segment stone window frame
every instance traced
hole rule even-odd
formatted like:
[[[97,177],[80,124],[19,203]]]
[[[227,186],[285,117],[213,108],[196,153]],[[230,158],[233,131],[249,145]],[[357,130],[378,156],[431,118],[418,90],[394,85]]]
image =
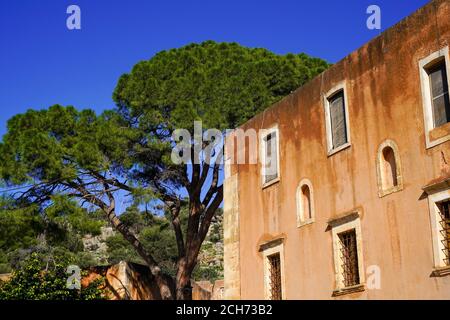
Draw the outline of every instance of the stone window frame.
[[[312,184],[310,180],[304,177],[300,182],[297,188],[296,195],[297,218],[297,227],[299,228],[306,225],[312,224],[315,220],[315,209],[314,196],[314,192]],[[310,196],[310,202],[311,218],[307,218],[304,216],[302,198],[301,194],[303,186],[307,186],[309,188]]]
[[[331,228],[333,251],[333,257],[335,277],[335,288],[332,294],[333,297],[349,294],[357,292],[361,292],[365,290],[365,274],[364,269],[363,246],[360,217],[361,216],[359,210],[354,210],[339,218],[329,221],[328,223]],[[344,284],[342,265],[340,257],[341,243],[339,237],[339,235],[345,232],[355,229],[357,251],[358,263],[359,284],[351,287],[346,287]]]
[[[269,128],[260,130],[260,146],[261,172],[261,181],[263,189],[268,187],[274,184],[279,182],[281,178],[280,169],[280,136],[279,131],[278,124],[275,124]],[[276,144],[277,166],[277,177],[269,181],[265,182],[265,174],[266,152],[266,144],[264,139],[270,134],[276,132]]]
[[[326,132],[327,148],[327,156],[332,156],[332,155],[350,147],[351,145],[350,125],[349,116],[349,111],[347,89],[347,81],[342,81],[336,85],[328,91],[323,95],[323,103],[324,107]],[[345,119],[346,125],[346,130],[347,142],[344,144],[336,148],[333,148],[333,144],[331,123],[330,106],[329,99],[341,91],[343,92],[344,100]]]
[[[436,128],[434,127],[434,123],[432,111],[431,90],[429,79],[428,69],[443,59],[445,60],[447,75],[448,86],[450,89],[450,68],[449,47],[447,46],[432,53],[426,57],[419,60],[419,70],[421,86],[422,102],[424,120],[424,124],[426,148],[427,149],[431,148],[450,140],[450,123]]]
[[[376,158],[377,179],[378,189],[378,194],[380,198],[399,191],[403,190],[403,175],[402,170],[401,159],[399,150],[398,146],[395,141],[391,140],[392,139],[387,139],[379,145]],[[383,187],[382,175],[383,151],[386,147],[390,147],[394,153],[396,167],[397,177],[397,185],[389,188],[385,189]]]
[[[271,291],[270,284],[270,272],[269,257],[276,254],[279,254],[280,260],[280,265],[282,292],[282,300],[286,300],[286,289],[284,257],[284,242],[282,238],[276,239],[264,244],[260,246],[260,251],[262,251],[263,257],[264,281],[264,300],[270,300]]]
[[[444,247],[442,242],[441,227],[439,222],[441,218],[439,209],[437,204],[443,201],[450,200],[450,184],[446,184],[445,187],[437,189],[438,190],[428,191],[428,200],[430,219],[432,237],[433,257],[433,269],[432,276],[443,276],[450,275],[450,265],[445,265],[445,255],[443,251]]]

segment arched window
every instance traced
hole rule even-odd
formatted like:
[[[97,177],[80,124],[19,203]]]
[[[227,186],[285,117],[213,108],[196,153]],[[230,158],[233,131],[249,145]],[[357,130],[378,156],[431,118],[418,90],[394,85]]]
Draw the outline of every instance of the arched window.
[[[397,169],[395,155],[393,149],[387,145],[382,151],[382,168],[383,166],[382,175],[382,179],[383,189],[386,189],[394,187],[398,185],[397,173]]]
[[[297,193],[296,197],[297,203],[297,226],[300,227],[307,224],[314,222],[314,209],[313,192],[312,185],[310,181],[304,178],[300,183],[297,189]]]
[[[378,150],[377,159],[377,168],[379,196],[382,197],[391,193],[399,191],[403,188],[400,159],[397,145],[391,140],[387,140],[381,144]]]

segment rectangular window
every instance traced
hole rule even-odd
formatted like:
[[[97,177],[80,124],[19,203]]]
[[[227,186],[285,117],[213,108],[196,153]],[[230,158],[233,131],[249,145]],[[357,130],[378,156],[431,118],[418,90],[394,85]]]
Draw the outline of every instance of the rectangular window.
[[[263,148],[262,156],[263,158],[262,165],[263,173],[263,185],[268,184],[275,181],[279,178],[279,162],[278,156],[279,150],[278,131],[277,127],[272,129],[269,129],[268,133],[264,135],[262,140]]]
[[[326,93],[323,96],[323,100],[325,119],[326,133],[327,151],[328,157],[351,146],[348,104],[346,90],[346,83],[345,81],[338,84]]]
[[[332,144],[333,150],[347,143],[347,128],[345,110],[344,92],[341,91],[329,98],[329,107],[331,127],[332,140]]]
[[[440,219],[440,228],[442,247],[444,264],[450,267],[450,199],[436,204],[439,211]]]
[[[423,188],[428,195],[428,199],[432,236],[434,267],[432,275],[437,276],[446,276],[450,275],[450,189],[445,185],[433,184]]]
[[[443,60],[427,70],[429,76],[430,86],[430,91],[432,103],[432,110],[434,125],[434,127],[438,127],[450,122],[450,105],[448,88],[448,84],[445,60]]]
[[[282,289],[281,270],[281,266],[280,253],[273,254],[275,255],[268,256],[269,274],[269,282],[270,300],[282,300]]]
[[[261,243],[259,251],[263,253],[264,275],[264,299],[269,300],[279,300],[286,299],[285,287],[284,266],[284,251],[283,238],[278,238],[262,244]]]
[[[449,89],[449,68],[450,64],[449,47],[447,46],[419,60],[420,83],[421,87],[423,112],[426,148],[428,149],[436,146],[450,140],[450,112]]]
[[[342,265],[342,275],[343,282],[345,287],[349,287],[357,285],[360,283],[359,274],[358,260],[357,245],[355,228],[338,235],[340,243],[340,257]]]
[[[338,296],[356,292],[360,292],[365,290],[364,286],[365,278],[364,272],[361,227],[360,216],[359,212],[355,211],[345,215],[339,214],[339,218],[329,221],[333,242],[333,256],[335,271],[335,289],[332,296]]]

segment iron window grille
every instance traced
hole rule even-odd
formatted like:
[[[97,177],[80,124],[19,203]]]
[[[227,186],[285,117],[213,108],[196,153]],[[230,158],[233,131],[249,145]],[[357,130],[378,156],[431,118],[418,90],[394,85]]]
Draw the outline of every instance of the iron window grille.
[[[349,287],[354,286],[360,284],[357,247],[356,233],[354,228],[353,230],[347,231],[338,235],[340,243],[340,256],[342,264],[341,267],[344,287]]]
[[[282,298],[282,290],[281,271],[281,267],[280,254],[278,253],[267,257],[269,258],[268,259],[269,265],[269,275],[270,295],[270,299],[273,300],[281,300]]]
[[[450,199],[445,201],[437,204],[439,209],[440,215],[440,222],[439,222],[441,227],[440,231],[441,237],[441,241],[443,245],[444,262],[448,267],[450,264]]]

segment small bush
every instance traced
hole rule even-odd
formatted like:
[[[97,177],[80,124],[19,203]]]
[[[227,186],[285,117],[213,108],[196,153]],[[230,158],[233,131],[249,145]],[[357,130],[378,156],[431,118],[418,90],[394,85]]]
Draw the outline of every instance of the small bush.
[[[64,258],[55,257],[51,260],[44,261],[37,253],[33,253],[30,257],[26,259],[21,269],[14,270],[11,279],[6,282],[0,283],[0,300],[97,300],[102,299],[103,290],[99,289],[102,279],[95,281],[85,288],[81,288],[80,290],[67,288],[67,280],[70,275],[66,273],[67,267],[72,262]]]

